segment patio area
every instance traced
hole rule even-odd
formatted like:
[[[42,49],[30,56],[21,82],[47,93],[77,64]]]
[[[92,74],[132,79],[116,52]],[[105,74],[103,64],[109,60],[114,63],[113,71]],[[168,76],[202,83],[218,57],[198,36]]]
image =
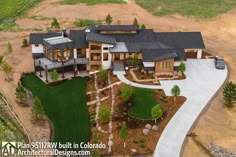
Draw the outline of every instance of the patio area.
[[[42,80],[45,84],[49,84],[62,81],[64,80],[68,80],[73,78],[74,77],[84,77],[89,76],[89,72],[87,71],[77,71],[75,76],[73,71],[67,72],[64,73],[64,78],[62,73],[58,73],[59,75],[59,77],[57,81],[53,81],[50,76],[49,72],[47,72],[47,75],[45,70],[42,71],[41,70],[41,75],[40,77],[40,72],[35,72],[35,75]]]

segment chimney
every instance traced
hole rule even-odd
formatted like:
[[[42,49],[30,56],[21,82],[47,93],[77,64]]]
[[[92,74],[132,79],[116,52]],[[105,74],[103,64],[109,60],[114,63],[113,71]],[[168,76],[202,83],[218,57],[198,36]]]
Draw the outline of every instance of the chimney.
[[[68,37],[66,30],[66,28],[63,28],[62,31],[62,36],[64,37]]]

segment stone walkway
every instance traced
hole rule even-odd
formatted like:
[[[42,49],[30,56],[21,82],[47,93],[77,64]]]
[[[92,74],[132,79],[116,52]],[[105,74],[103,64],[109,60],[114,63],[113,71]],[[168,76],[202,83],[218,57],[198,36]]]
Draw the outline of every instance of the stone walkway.
[[[184,142],[186,136],[191,127],[201,112],[207,104],[224,82],[227,76],[227,69],[223,70],[219,70],[215,69],[214,65],[214,61],[211,59],[189,59],[186,63],[186,80],[172,80],[160,81],[161,86],[155,85],[144,85],[132,82],[126,79],[123,75],[119,74],[117,76],[121,81],[132,86],[143,88],[156,89],[163,89],[167,95],[171,95],[171,89],[174,85],[178,85],[181,90],[181,95],[185,96],[187,99],[185,102],[172,118],[164,130],[157,144],[154,154],[155,157],[179,157],[181,153],[181,149]]]

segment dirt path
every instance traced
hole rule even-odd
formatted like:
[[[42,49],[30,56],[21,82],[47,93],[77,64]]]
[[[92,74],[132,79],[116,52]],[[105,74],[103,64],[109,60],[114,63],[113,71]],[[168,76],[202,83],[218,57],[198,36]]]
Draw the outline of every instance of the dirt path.
[[[221,54],[225,57],[231,72],[230,79],[236,81],[236,39],[236,24],[235,20],[236,10],[233,10],[220,17],[210,20],[198,20],[191,18],[186,18],[179,15],[174,15],[166,17],[157,17],[147,12],[137,5],[131,0],[126,4],[107,4],[88,6],[84,4],[70,5],[59,5],[54,3],[59,0],[45,0],[29,13],[30,16],[57,17],[62,27],[70,28],[73,27],[72,22],[78,18],[98,20],[99,19],[104,20],[107,14],[110,13],[113,18],[113,24],[120,20],[122,24],[132,24],[134,18],[136,17],[140,24],[145,24],[148,28],[152,28],[158,31],[201,31],[206,45],[206,48],[212,52],[212,54]],[[21,120],[25,125],[33,138],[34,141],[47,141],[49,138],[49,134],[48,125],[43,128],[33,126],[30,121],[30,108],[20,108],[15,102],[14,89],[21,72],[27,71],[31,71],[33,67],[33,63],[31,57],[31,48],[21,49],[22,37],[26,36],[30,33],[29,29],[33,29],[37,28],[46,31],[46,29],[50,24],[50,20],[36,20],[25,18],[17,20],[17,28],[25,29],[20,32],[0,32],[0,55],[6,56],[4,57],[13,67],[15,71],[14,76],[14,82],[9,83],[4,81],[4,74],[0,71],[0,91],[5,94],[13,109],[18,115]],[[236,135],[236,113],[235,115],[236,108],[228,109],[223,106],[223,102],[221,94],[219,94],[204,115],[200,119],[193,131],[197,134],[197,139],[206,146],[211,142],[228,149],[235,153],[236,153],[236,147],[234,138]],[[186,145],[183,156],[189,157],[189,156],[193,157],[200,154],[204,155],[203,149],[197,145],[190,137]],[[13,44],[13,53],[9,55],[6,52],[6,46],[8,40]]]

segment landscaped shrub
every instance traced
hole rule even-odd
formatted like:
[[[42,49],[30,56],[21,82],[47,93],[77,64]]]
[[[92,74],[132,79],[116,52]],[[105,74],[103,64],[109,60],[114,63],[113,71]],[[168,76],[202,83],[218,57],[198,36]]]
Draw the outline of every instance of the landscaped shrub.
[[[48,74],[50,74],[50,78],[54,81],[57,81],[59,79],[59,75],[57,71],[55,69]]]
[[[51,28],[60,28],[60,24],[58,23],[57,18],[54,17],[52,20],[51,24]]]
[[[96,121],[93,119],[91,119],[90,122],[91,126],[96,126]]]
[[[145,143],[141,143],[139,146],[142,148],[145,148],[146,147]]]
[[[145,138],[143,136],[139,141],[140,143],[144,143],[145,142]]]
[[[139,144],[139,140],[135,139],[134,141],[133,139],[133,143],[137,144],[138,142]]]
[[[151,111],[151,115],[154,120],[155,118],[155,122],[156,124],[156,120],[160,118],[161,116],[162,118],[163,111],[162,107],[158,104],[154,106],[153,107]]]
[[[19,81],[15,90],[16,99],[17,103],[22,104],[22,106],[25,106],[26,104],[27,98],[27,94],[25,89],[21,84]]]

